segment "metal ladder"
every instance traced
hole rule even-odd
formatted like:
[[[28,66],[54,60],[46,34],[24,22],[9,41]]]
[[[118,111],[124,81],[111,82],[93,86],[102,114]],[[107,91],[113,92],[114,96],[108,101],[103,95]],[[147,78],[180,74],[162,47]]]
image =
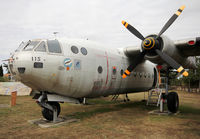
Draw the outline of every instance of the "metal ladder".
[[[112,101],[116,101],[118,99],[119,95],[120,94],[117,94],[113,95],[113,96],[111,100]]]
[[[166,92],[166,87],[165,89],[166,83],[166,79],[165,77],[161,77],[161,81],[160,85],[156,86],[158,87],[154,89],[151,89],[148,93],[148,99],[146,104],[147,106],[150,105],[157,106],[157,108],[160,104],[161,99],[162,95],[162,93]]]
[[[157,88],[155,89],[153,89],[148,92],[148,98],[146,106],[147,105],[148,106],[150,105],[153,106],[151,105],[155,106],[159,106],[161,98],[161,97],[163,90],[164,89]]]

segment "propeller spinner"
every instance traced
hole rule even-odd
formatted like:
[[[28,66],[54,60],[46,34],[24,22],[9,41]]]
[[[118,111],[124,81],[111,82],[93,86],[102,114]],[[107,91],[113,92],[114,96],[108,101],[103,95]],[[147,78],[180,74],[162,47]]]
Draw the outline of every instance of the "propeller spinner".
[[[123,21],[122,22],[123,25],[134,35],[141,40],[142,40],[142,44],[143,50],[133,61],[131,65],[129,65],[129,67],[125,71],[122,76],[122,78],[126,78],[133,70],[139,63],[141,63],[144,58],[145,54],[151,50],[152,52],[152,50],[160,56],[160,58],[170,65],[171,67],[175,69],[184,76],[188,76],[188,72],[179,64],[172,58],[166,54],[159,50],[160,44],[161,43],[159,39],[158,39],[170,26],[177,18],[181,13],[184,10],[185,6],[181,6],[177,11],[168,21],[163,27],[157,36],[149,36],[145,38],[139,31],[129,24],[127,22]]]

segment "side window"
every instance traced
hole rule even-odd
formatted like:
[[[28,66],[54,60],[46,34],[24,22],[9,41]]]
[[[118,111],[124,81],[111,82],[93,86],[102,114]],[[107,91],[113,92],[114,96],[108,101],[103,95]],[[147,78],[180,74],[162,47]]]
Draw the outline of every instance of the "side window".
[[[137,76],[137,72],[133,72],[135,78]]]
[[[122,68],[120,72],[121,74],[122,76],[124,72]]]
[[[48,49],[50,53],[62,53],[59,43],[57,40],[47,40]]]
[[[151,75],[149,74],[151,73],[148,73],[148,77],[149,79]]]
[[[147,73],[144,73],[144,77],[146,78],[147,77]]]
[[[79,51],[77,47],[76,46],[72,46],[71,49],[71,51],[75,54],[77,54]]]
[[[87,55],[87,52],[86,48],[82,47],[81,49],[81,53],[84,55]]]
[[[43,52],[46,52],[46,47],[45,42],[41,42],[37,48],[36,47],[35,51]]]
[[[140,78],[142,78],[142,73],[139,73]]]
[[[103,71],[103,69],[100,65],[97,70],[99,74],[100,72],[100,75]]]

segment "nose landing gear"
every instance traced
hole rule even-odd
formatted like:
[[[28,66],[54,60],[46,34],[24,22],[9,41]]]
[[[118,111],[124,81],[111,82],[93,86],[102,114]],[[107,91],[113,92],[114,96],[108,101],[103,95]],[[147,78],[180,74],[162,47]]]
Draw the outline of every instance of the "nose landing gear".
[[[50,121],[56,122],[58,119],[58,117],[60,113],[60,104],[57,102],[49,102],[47,101],[47,97],[45,93],[43,93],[39,98],[37,101],[38,105],[42,107],[42,114],[44,118]]]
[[[43,108],[42,109],[42,114],[44,118],[50,121],[56,121],[56,120],[60,113],[60,104],[57,102],[47,102],[49,106],[50,105],[52,108],[53,109]],[[56,118],[55,120],[53,119]]]

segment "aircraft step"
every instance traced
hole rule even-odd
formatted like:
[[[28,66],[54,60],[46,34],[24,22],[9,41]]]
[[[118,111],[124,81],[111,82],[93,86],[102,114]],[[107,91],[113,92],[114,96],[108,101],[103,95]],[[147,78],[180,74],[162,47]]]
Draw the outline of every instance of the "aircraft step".
[[[119,95],[120,94],[117,94],[113,95],[113,96],[111,100],[112,101],[116,101],[118,99]]]
[[[146,104],[147,106],[151,105],[152,107],[152,105],[157,106],[159,106],[162,94],[164,90],[159,88],[157,88],[150,90],[148,93],[148,99]]]

